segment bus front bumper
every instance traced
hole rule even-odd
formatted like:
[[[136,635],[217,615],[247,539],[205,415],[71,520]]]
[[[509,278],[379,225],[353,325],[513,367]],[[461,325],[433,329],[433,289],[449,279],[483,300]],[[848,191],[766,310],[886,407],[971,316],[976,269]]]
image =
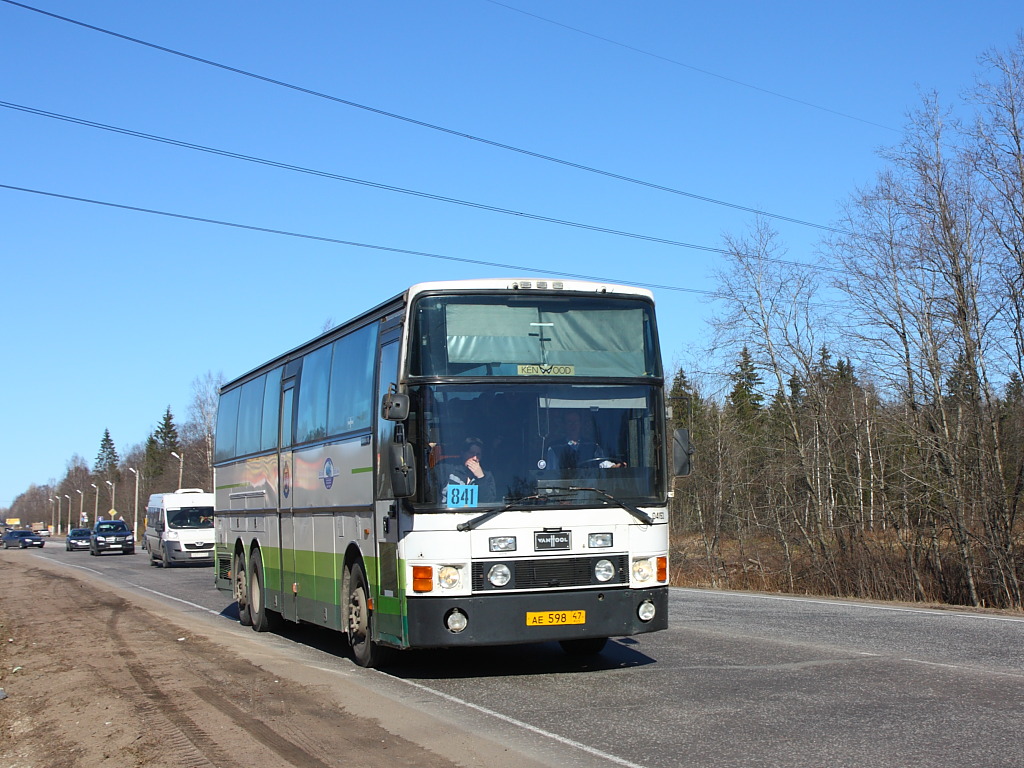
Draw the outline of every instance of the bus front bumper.
[[[555,592],[496,594],[455,598],[409,597],[407,601],[409,646],[414,647],[441,647],[510,644],[627,636],[655,631],[667,628],[668,587],[648,589],[582,590]],[[455,610],[465,615],[465,628],[457,633],[449,629],[450,617]],[[646,612],[654,611],[653,617],[645,621],[640,618],[641,608]]]

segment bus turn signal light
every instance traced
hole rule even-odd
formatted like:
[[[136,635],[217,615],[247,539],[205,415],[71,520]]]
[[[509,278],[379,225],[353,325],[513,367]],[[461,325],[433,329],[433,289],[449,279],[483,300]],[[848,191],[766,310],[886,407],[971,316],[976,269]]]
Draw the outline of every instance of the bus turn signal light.
[[[668,578],[667,569],[667,556],[660,556],[656,558],[657,581],[662,582],[666,582]]]
[[[432,566],[413,566],[413,591],[419,593],[430,592],[433,588],[433,570]]]

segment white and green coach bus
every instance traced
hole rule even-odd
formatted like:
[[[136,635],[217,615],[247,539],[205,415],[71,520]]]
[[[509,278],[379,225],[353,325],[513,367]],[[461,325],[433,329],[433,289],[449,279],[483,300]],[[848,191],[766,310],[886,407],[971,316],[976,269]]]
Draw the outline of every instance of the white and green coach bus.
[[[422,284],[226,384],[220,392],[215,451],[216,584],[237,601],[240,622],[263,632],[282,619],[319,625],[346,633],[357,664],[378,666],[385,650],[558,641],[569,653],[598,653],[609,638],[653,631],[667,627],[669,529],[667,507],[671,476],[688,472],[689,440],[684,430],[666,434],[664,384],[652,296],[644,289],[574,281],[490,279]]]

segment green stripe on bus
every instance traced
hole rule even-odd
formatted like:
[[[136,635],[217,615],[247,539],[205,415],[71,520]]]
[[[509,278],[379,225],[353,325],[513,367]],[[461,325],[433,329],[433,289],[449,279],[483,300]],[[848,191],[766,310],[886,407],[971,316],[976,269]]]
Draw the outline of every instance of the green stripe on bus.
[[[290,550],[283,552],[275,547],[263,546],[262,553],[267,603],[291,617],[293,612],[286,607],[289,603],[300,611],[298,619],[344,631],[346,596],[342,594],[344,571],[344,553],[325,553],[306,550]],[[408,635],[408,618],[405,614],[406,588],[404,582],[405,561],[399,561],[397,565],[399,577],[398,590],[392,595],[381,595],[376,584],[371,584],[371,592],[376,594],[374,609],[378,636],[402,647]],[[372,581],[376,580],[377,558],[367,557],[364,562],[367,578]],[[281,553],[289,560],[285,572],[276,567]],[[293,583],[298,585],[298,593],[293,592]]]

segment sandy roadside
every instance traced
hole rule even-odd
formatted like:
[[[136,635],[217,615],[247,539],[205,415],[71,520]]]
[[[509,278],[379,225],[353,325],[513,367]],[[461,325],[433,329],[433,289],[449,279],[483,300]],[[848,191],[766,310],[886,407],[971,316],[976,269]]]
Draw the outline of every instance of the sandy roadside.
[[[0,686],[8,697],[0,701],[0,768],[94,768],[100,766],[216,766],[220,768],[322,768],[330,766],[449,768],[464,766],[543,768],[552,764],[515,752],[482,733],[471,733],[435,719],[374,689],[352,667],[327,670],[301,665],[258,637],[220,620],[198,621],[160,602],[123,589],[109,588],[42,558],[0,557]]]

